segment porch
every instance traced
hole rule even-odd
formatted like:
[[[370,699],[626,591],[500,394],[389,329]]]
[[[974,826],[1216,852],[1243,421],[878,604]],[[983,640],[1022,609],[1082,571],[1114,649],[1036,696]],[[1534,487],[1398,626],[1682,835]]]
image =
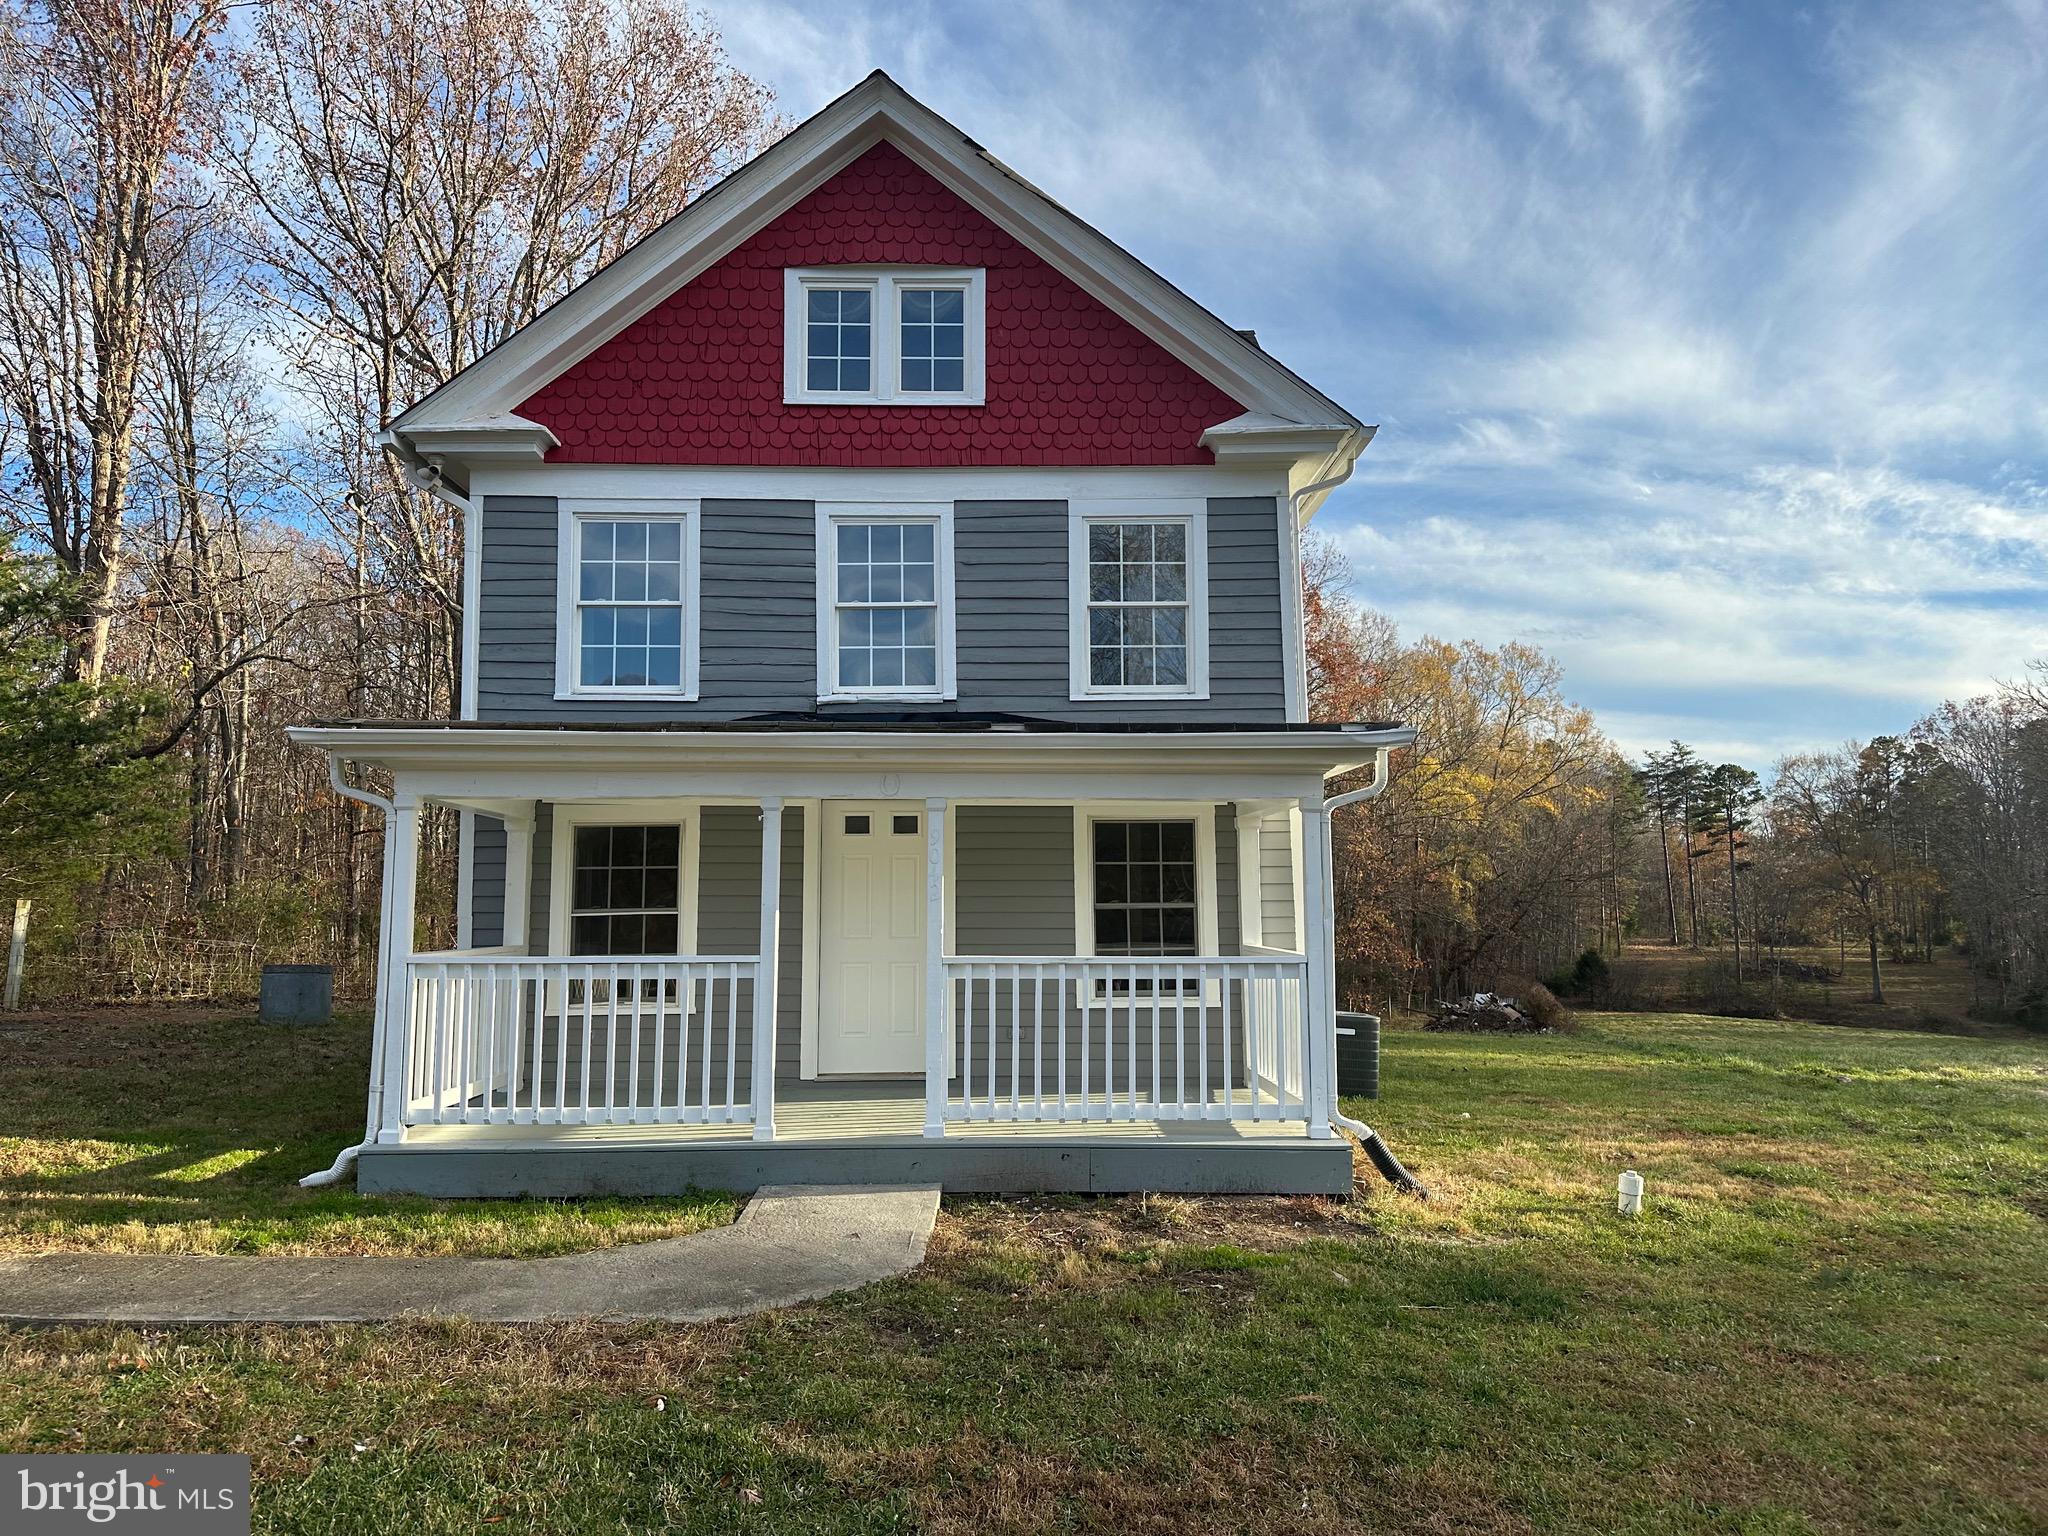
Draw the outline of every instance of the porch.
[[[387,936],[412,932],[419,813],[430,802],[459,806],[483,827],[466,879],[462,949],[384,955],[371,1128],[358,1165],[360,1187],[445,1194],[566,1194],[923,1178],[956,1189],[1342,1190],[1350,1187],[1350,1145],[1331,1135],[1333,1038],[1323,906],[1322,773],[1286,775],[1295,796],[1272,794],[1276,774],[1238,771],[1180,783],[1170,756],[1065,773],[1079,794],[1050,795],[1005,752],[995,773],[949,772],[944,793],[875,764],[835,764],[852,794],[743,795],[691,769],[637,781],[576,768],[526,777],[534,798],[477,792],[481,776],[398,775],[387,865]],[[890,741],[911,758],[928,736]],[[814,770],[789,786],[829,790]]]

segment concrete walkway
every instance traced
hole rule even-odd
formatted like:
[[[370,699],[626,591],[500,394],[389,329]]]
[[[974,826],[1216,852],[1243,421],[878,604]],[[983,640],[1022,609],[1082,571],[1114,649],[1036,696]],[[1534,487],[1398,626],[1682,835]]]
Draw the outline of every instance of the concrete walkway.
[[[460,1316],[490,1322],[533,1322],[593,1318],[707,1321],[796,1304],[908,1272],[923,1261],[940,1197],[936,1186],[791,1186],[760,1188],[732,1226],[650,1243],[537,1259],[46,1254],[0,1259],[0,1320],[12,1322],[116,1322],[158,1324],[259,1322],[322,1323],[380,1321],[421,1315]]]

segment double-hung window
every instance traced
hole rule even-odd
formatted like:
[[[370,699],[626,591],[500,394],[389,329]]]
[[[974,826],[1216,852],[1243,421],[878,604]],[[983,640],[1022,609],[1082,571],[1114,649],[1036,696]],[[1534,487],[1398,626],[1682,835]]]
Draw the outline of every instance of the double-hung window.
[[[916,512],[890,507],[826,507],[819,512],[819,698],[824,699],[884,698],[939,699],[954,697],[951,519],[944,508]]]
[[[681,908],[681,826],[673,824],[649,825],[584,825],[574,828],[571,882],[570,953],[580,955],[671,955],[679,952]]]
[[[1143,696],[1198,698],[1208,697],[1206,513],[1199,503],[1133,503],[1077,506],[1071,515],[1070,542],[1071,665],[1073,698]]]
[[[620,824],[580,821],[565,810],[556,835],[566,840],[566,862],[555,865],[555,880],[566,878],[567,894],[555,939],[566,954],[596,957],[662,957],[680,954],[690,940],[684,852],[686,821]],[[568,966],[563,977],[569,1007],[621,1006],[634,999],[695,1008],[674,972],[635,975],[595,968],[585,975]]]
[[[785,401],[793,404],[979,405],[985,402],[985,272],[981,269],[861,267],[789,269],[785,274]]]
[[[1094,952],[1107,956],[1195,955],[1198,951],[1198,900],[1195,823],[1191,820],[1097,821],[1092,823]]]
[[[562,513],[557,660],[558,696],[695,698],[697,690],[698,513],[696,503],[566,505]]]
[[[1077,935],[1083,955],[1139,961],[1216,954],[1219,946],[1214,812],[1207,806],[1131,803],[1116,806],[1106,803],[1097,808],[1076,808],[1074,829]],[[1098,999],[1154,995],[1151,966],[1110,967],[1097,975],[1091,994]],[[1173,992],[1172,970],[1162,968],[1158,991]],[[1195,996],[1197,977],[1183,975],[1180,993]]]

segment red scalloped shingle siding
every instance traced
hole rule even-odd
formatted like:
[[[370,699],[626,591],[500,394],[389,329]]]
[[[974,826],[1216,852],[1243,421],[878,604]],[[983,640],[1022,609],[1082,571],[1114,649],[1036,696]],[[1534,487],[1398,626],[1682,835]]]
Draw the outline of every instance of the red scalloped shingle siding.
[[[1214,460],[1197,442],[1204,428],[1240,414],[1244,408],[1081,290],[887,144],[876,147],[518,407],[519,414],[548,425],[561,441],[547,456],[554,462],[874,466],[1207,464]],[[987,274],[987,404],[978,408],[790,405],[783,403],[783,269],[856,262],[985,267]]]

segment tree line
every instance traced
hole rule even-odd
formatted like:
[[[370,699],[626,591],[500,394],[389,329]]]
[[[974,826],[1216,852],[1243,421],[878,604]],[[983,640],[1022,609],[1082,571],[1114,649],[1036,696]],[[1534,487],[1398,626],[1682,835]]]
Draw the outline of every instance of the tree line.
[[[1337,938],[1341,992],[1355,1006],[1425,1007],[1441,999],[1541,978],[1583,982],[1636,941],[1718,958],[1738,985],[1810,971],[1815,946],[1852,948],[1869,997],[1884,1001],[1886,968],[1958,947],[1987,988],[1989,1013],[2048,1027],[2048,696],[2042,673],[1983,697],[1945,703],[1904,733],[1781,758],[1765,776],[1740,763],[1712,763],[1681,741],[1630,760],[1566,697],[1557,665],[1530,646],[1403,642],[1389,621],[1354,602],[1344,559],[1326,542],[1306,562],[1311,713],[1324,720],[1404,719],[1420,732],[1413,752],[1398,755],[1387,793],[1337,817],[1332,836],[1344,894]]]
[[[0,30],[0,638],[0,896],[34,894],[46,986],[214,953],[327,959],[359,972],[373,937],[378,828],[364,808],[325,792],[322,766],[287,747],[281,727],[308,719],[445,717],[460,707],[460,519],[376,448],[377,430],[681,208],[782,131],[769,91],[730,65],[713,26],[679,0],[261,0],[27,0]],[[429,880],[450,879],[452,826],[438,818],[427,829]]]

